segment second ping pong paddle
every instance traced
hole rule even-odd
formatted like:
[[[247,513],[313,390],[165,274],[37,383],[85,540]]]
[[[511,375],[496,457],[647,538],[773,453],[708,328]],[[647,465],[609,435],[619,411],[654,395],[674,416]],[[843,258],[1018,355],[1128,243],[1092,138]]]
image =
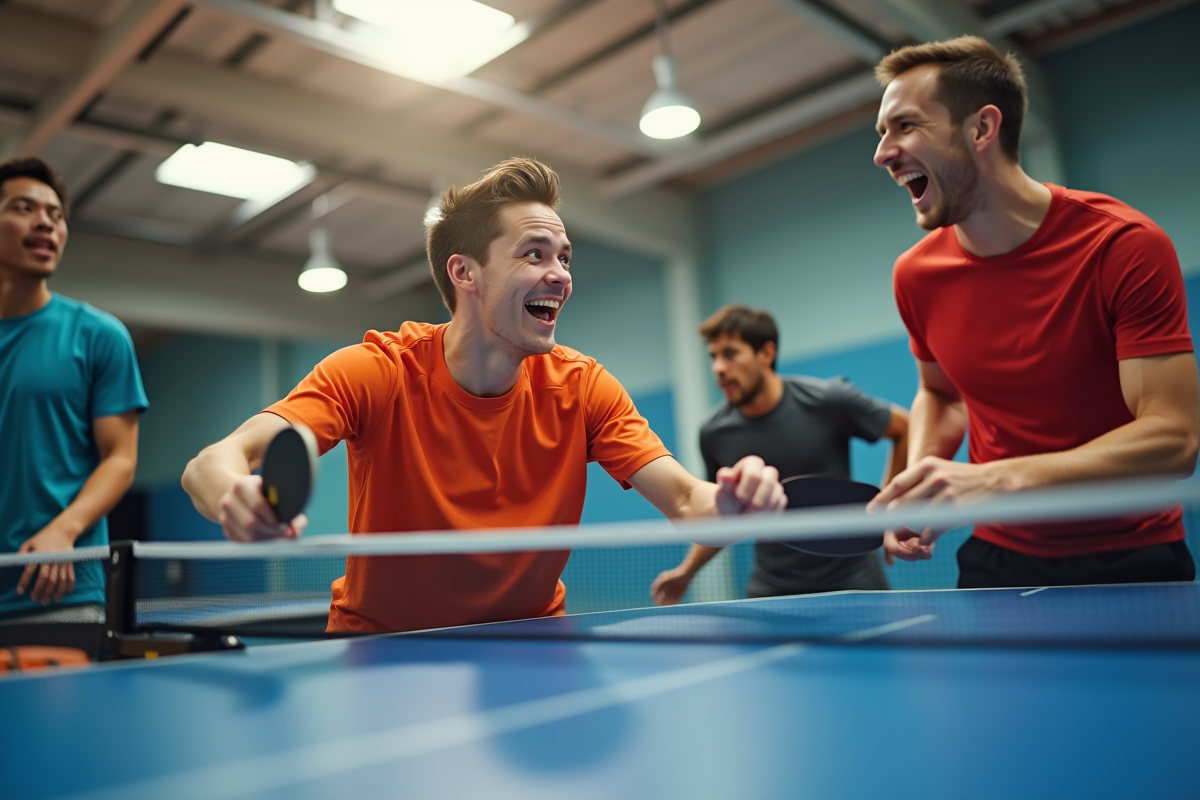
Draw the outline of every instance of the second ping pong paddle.
[[[281,524],[288,524],[305,509],[315,481],[317,465],[317,448],[315,438],[310,430],[303,426],[287,427],[279,432],[269,444],[262,463],[262,492]]]
[[[788,509],[854,505],[864,506],[879,493],[879,489],[872,485],[835,477],[809,475],[790,477],[782,481],[788,501]],[[825,539],[811,539],[779,542],[785,545],[813,555],[843,557],[864,554],[882,546],[884,535],[880,533]]]

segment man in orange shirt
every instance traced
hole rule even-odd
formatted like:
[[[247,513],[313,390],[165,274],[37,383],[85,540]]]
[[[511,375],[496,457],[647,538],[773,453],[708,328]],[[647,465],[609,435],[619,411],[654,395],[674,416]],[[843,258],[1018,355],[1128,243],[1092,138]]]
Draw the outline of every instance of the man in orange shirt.
[[[439,202],[439,219],[427,228],[427,248],[435,281],[453,318],[447,325],[405,322],[397,332],[369,332],[363,342],[325,358],[290,394],[190,461],[182,480],[200,513],[221,524],[227,538],[244,541],[300,534],[307,520],[299,516],[290,529],[281,528],[261,495],[261,479],[252,475],[273,436],[291,423],[311,427],[322,453],[345,439],[349,465],[349,529],[352,533],[577,524],[583,509],[587,461],[597,461],[626,488],[633,487],[670,518],[780,510],[786,503],[777,471],[753,455],[717,473],[717,484],[697,480],[675,461],[637,411],[623,387],[594,360],[554,342],[555,320],[571,292],[570,245],[558,214],[559,180],[551,169],[530,159],[509,159],[469,186],[449,188]],[[563,614],[566,593],[559,577],[570,553],[556,552],[348,558],[346,575],[334,582],[329,630],[375,633]]]

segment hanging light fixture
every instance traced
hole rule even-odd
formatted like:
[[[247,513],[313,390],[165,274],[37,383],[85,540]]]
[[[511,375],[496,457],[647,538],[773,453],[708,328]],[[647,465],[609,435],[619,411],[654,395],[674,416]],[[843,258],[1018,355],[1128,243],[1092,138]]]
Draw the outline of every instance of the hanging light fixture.
[[[313,227],[309,233],[311,253],[298,278],[298,285],[306,291],[317,293],[331,292],[343,288],[347,282],[347,275],[330,252],[328,232],[324,227]]]
[[[335,291],[344,287],[347,282],[347,275],[331,253],[328,231],[320,221],[329,212],[329,198],[324,194],[314,199],[312,209],[314,223],[309,232],[310,255],[298,278],[298,285],[307,292],[322,293]]]
[[[677,88],[677,64],[670,52],[667,36],[667,14],[664,0],[656,0],[657,18],[657,27],[662,53],[654,57],[652,66],[658,87],[644,105],[639,125],[640,130],[649,137],[659,139],[672,139],[682,137],[696,130],[701,120],[700,115],[686,95]]]

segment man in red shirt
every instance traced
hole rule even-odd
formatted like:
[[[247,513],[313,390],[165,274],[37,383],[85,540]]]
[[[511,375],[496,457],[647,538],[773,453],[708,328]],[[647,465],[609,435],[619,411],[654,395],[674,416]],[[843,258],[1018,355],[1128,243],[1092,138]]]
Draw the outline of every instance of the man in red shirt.
[[[876,509],[915,500],[953,500],[1065,483],[1150,475],[1189,475],[1195,467],[1200,430],[1200,408],[1182,276],[1171,241],[1149,218],[1112,198],[1036,182],[1023,172],[1018,158],[1027,87],[1019,64],[976,36],[898,49],[880,62],[876,73],[886,88],[878,117],[879,144],[874,161],[907,190],[925,238],[896,261],[895,296],[918,362],[919,388],[911,412],[909,464],[872,503]],[[1192,580],[1196,569],[1185,544],[1180,510],[1074,525],[979,525],[959,551],[960,588]],[[884,542],[888,558],[928,559],[938,532],[895,531]],[[968,429],[970,464],[950,461]]]
[[[282,529],[261,494],[261,478],[252,475],[273,436],[291,423],[312,428],[322,453],[344,439],[348,448],[350,533],[578,524],[583,507],[588,461],[597,461],[627,489],[633,487],[670,518],[780,510],[787,504],[777,471],[753,455],[718,473],[714,484],[695,479],[669,455],[615,378],[593,359],[555,343],[555,320],[571,292],[570,243],[558,214],[559,180],[549,167],[529,159],[509,159],[469,186],[449,188],[440,200],[438,218],[427,230],[427,247],[435,281],[453,318],[447,325],[405,322],[397,332],[369,332],[362,343],[328,355],[291,393],[191,460],[182,480],[200,513],[221,524],[228,539],[249,540],[298,534],[307,522],[300,516],[290,529]],[[334,581],[329,630],[375,633],[564,614],[565,588],[559,579],[569,552],[518,553],[348,558],[346,575]]]

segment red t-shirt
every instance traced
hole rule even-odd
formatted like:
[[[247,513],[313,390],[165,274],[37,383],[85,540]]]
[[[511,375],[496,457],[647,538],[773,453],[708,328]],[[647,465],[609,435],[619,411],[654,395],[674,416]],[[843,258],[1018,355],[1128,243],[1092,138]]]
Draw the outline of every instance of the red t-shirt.
[[[449,373],[443,354],[444,326],[407,322],[396,332],[369,332],[362,343],[330,354],[284,399],[266,410],[314,430],[322,454],[344,439],[348,445],[350,533],[577,524],[583,511],[588,461],[597,461],[628,489],[627,479],[650,461],[669,454],[616,379],[594,360],[560,345],[547,354],[525,358],[517,385],[503,397],[479,398],[464,391]],[[562,614],[566,592],[559,578],[570,552],[552,552],[348,558],[346,575],[334,582],[329,630],[379,633]]]
[[[1134,420],[1122,397],[1118,371],[1118,360],[1191,351],[1184,284],[1174,248],[1166,234],[1147,217],[1111,197],[1049,185],[1053,198],[1046,218],[1029,240],[1012,252],[984,259],[963,249],[952,226],[934,231],[897,260],[893,281],[899,310],[910,334],[912,351],[919,360],[937,363],[961,393],[968,409],[970,458],[973,463],[1068,450]],[[1036,557],[1058,557],[1138,547],[1180,540],[1184,535],[1179,509],[1149,516],[1053,525],[976,525],[974,534],[986,541]]]

